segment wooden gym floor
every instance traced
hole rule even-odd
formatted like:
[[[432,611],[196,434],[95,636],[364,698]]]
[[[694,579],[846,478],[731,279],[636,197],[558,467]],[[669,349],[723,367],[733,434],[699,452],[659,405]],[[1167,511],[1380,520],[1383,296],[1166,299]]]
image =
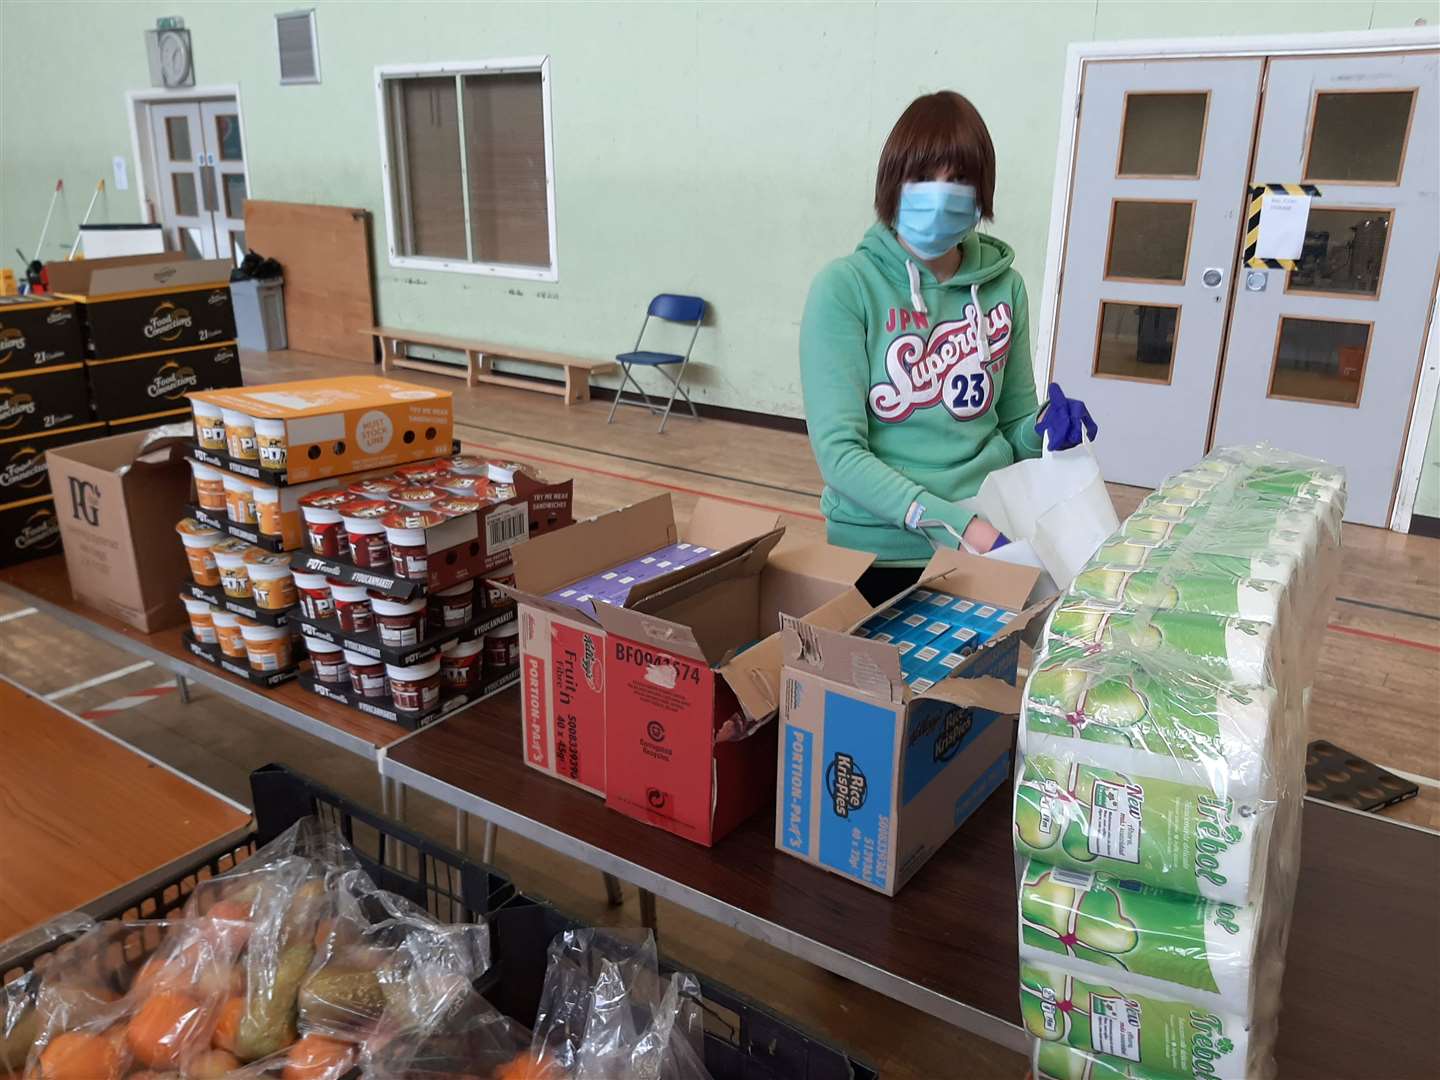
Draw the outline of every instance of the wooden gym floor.
[[[799,435],[677,415],[661,437],[645,410],[623,407],[612,426],[605,423],[607,401],[566,408],[558,399],[526,391],[489,387],[467,389],[462,380],[405,372],[402,377],[455,392],[459,436],[468,449],[531,461],[551,476],[574,476],[577,517],[669,491],[682,521],[701,494],[780,511],[790,532],[821,539],[820,478],[806,439]],[[1345,749],[1420,781],[1421,795],[1382,816],[1440,829],[1440,541],[1347,525],[1338,598],[1328,615],[1311,713],[1311,738],[1327,738]],[[373,806],[379,799],[373,765],[197,687],[185,706],[164,673],[0,595],[0,651],[10,677],[222,792],[248,803],[248,772],[272,760],[290,764]],[[706,971],[767,1003],[880,1068],[887,1080],[929,1080],[940,1076],[1019,1077],[1025,1069],[1022,1058],[661,900],[658,918],[664,947],[676,961]],[[639,923],[637,893],[627,886],[624,908],[607,909],[599,874],[503,832],[497,850],[498,865],[525,887],[597,923]],[[243,355],[247,384],[356,371],[344,362],[288,352]],[[453,843],[453,813],[412,792],[410,821]],[[1113,486],[1117,512],[1127,514],[1144,491]]]

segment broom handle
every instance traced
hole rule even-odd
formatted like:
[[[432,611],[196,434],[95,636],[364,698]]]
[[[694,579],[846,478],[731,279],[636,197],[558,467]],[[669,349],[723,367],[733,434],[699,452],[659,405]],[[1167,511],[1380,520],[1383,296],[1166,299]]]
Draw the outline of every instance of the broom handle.
[[[87,208],[66,261],[73,260],[81,240],[82,236],[81,230],[88,221],[99,196],[104,189],[104,179],[102,178],[98,183]]]
[[[63,179],[59,179],[52,195],[39,239],[34,261],[38,261],[42,253],[43,246],[56,202],[63,188]]]

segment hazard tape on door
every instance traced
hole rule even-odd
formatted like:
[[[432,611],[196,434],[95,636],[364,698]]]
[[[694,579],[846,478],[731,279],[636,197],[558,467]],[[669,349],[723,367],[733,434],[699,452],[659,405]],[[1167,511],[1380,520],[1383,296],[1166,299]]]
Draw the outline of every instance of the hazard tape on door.
[[[1297,260],[1261,257],[1257,257],[1256,253],[1260,232],[1261,212],[1266,194],[1303,195],[1315,198],[1321,194],[1317,186],[1312,184],[1268,183],[1250,185],[1246,227],[1244,260],[1247,267],[1259,269],[1295,270]]]

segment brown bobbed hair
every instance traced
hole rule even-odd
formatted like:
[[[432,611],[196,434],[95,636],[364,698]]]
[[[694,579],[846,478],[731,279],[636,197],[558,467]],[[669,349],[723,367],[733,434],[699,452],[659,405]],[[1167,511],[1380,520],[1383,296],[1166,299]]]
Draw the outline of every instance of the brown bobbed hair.
[[[967,98],[953,91],[942,91],[916,98],[901,115],[884,143],[877,169],[874,206],[879,220],[893,227],[897,214],[902,185],[908,182],[924,182],[947,170],[954,181],[975,185],[982,218],[992,219],[995,176],[995,154],[990,134],[977,109]]]

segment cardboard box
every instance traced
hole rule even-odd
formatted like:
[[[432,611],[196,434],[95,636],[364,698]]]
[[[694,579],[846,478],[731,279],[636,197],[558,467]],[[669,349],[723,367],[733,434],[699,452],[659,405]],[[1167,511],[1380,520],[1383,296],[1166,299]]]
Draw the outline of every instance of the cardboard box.
[[[106,433],[111,435],[146,431],[159,427],[181,424],[190,429],[190,410],[186,408],[108,421],[104,425]],[[185,435],[189,438],[190,431],[186,430]]]
[[[700,844],[710,846],[773,799],[777,726],[768,722],[779,709],[783,655],[780,625],[790,616],[808,615],[859,596],[852,587],[874,556],[820,544],[776,548],[774,534],[737,558],[650,599],[647,610],[607,611],[606,746],[607,807]]]
[[[284,481],[297,483],[452,455],[452,396],[450,392],[368,375],[338,377],[259,386],[243,389],[202,391],[188,396],[257,417],[284,420],[289,456]]]
[[[235,341],[237,335],[228,282],[231,265],[228,260],[198,260],[181,258],[171,253],[52,263],[47,266],[52,292],[83,304],[87,356],[97,359],[115,359]]]
[[[183,606],[176,602],[177,587],[189,576],[184,551],[174,532],[174,523],[183,516],[191,478],[182,440],[169,439],[143,450],[148,431],[111,436],[47,451],[47,456],[72,591],[77,599],[143,631],[152,632],[186,621]]]
[[[40,367],[79,362],[84,356],[84,341],[80,316],[74,301],[44,296],[25,295],[21,296],[0,296],[0,378],[11,372],[27,371]]]
[[[59,553],[61,549],[60,531],[56,516],[54,500],[48,496],[39,496],[0,504],[0,568]]]
[[[0,440],[88,423],[92,420],[89,389],[83,365],[77,363],[45,367],[23,373],[14,373],[0,377]]]
[[[119,422],[131,418],[189,409],[187,395],[194,391],[240,387],[242,381],[238,347],[232,342],[118,360],[87,361],[86,365],[97,418]]]
[[[684,533],[676,525],[670,496],[666,494],[599,516],[518,548],[513,552],[516,586],[510,593],[519,603],[523,734],[528,765],[598,794],[605,794],[605,620],[611,609],[602,603],[577,606],[546,596],[571,583],[679,541],[698,543],[716,549],[716,558],[670,572],[634,587],[627,601],[634,606],[739,554],[776,530],[779,516],[701,498]]]
[[[917,587],[1018,612],[1000,633],[960,662],[950,675],[919,694],[904,681],[898,646],[852,633],[877,611],[857,595],[848,596],[783,630],[784,678],[779,729],[780,754],[773,780],[777,787],[776,846],[783,851],[892,897],[985,799],[1009,781],[1021,691],[1016,685],[1021,633],[1053,603],[1053,596],[1025,607],[1040,571],[950,551],[937,553]]]
[[[104,434],[104,425],[97,421],[76,426],[0,440],[0,504],[47,495],[51,492],[51,482],[45,462],[45,454],[48,449],[98,437]]]

